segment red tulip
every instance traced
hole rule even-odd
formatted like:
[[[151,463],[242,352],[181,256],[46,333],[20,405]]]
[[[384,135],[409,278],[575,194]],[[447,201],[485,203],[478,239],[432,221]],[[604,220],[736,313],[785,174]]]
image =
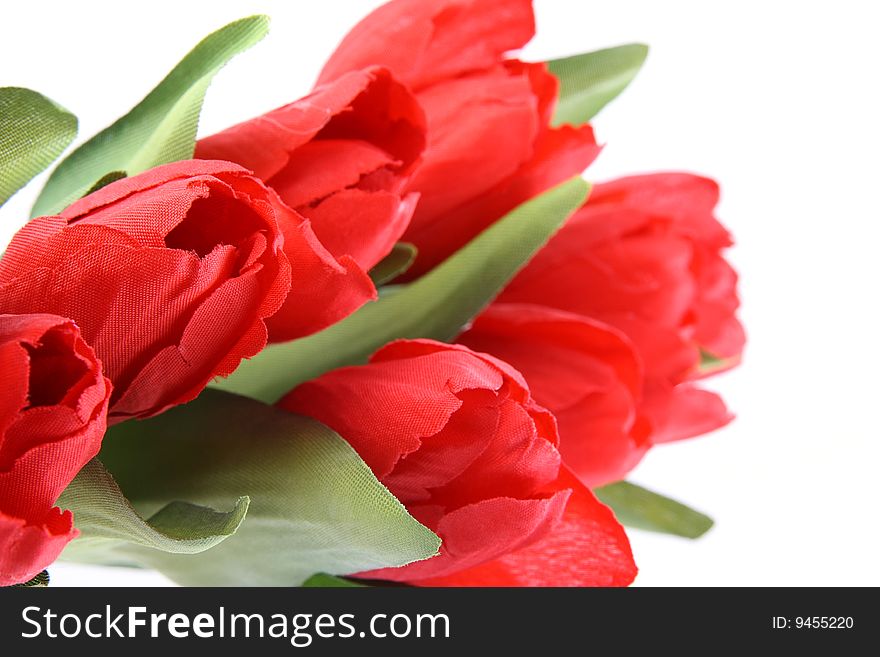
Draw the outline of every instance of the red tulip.
[[[439,556],[402,567],[371,571],[358,576],[430,585],[626,585],[636,574],[626,536],[610,511],[560,465],[554,416],[533,401],[523,377],[503,361],[459,346],[424,340],[393,342],[377,352],[368,365],[338,369],[297,387],[279,403],[282,408],[319,419],[349,441],[381,481],[397,496],[415,518],[436,532],[443,541]]]
[[[293,256],[293,270],[298,284],[296,302],[309,322],[335,312],[333,304],[347,292],[346,278],[333,258],[321,247],[304,221],[247,172],[231,163],[188,161],[163,166],[105,187],[68,207],[60,216],[36,218],[17,233],[0,262],[0,313],[48,312],[73,319],[97,354],[114,386],[110,417],[115,421],[153,415],[194,398],[212,378],[231,373],[242,359],[257,354],[266,344],[265,320],[278,310],[290,290],[290,266],[281,245]],[[285,244],[279,231],[279,221],[290,238]]]
[[[356,268],[363,274],[388,254],[409,223],[418,195],[400,193],[424,147],[425,137],[424,115],[415,98],[385,70],[373,67],[344,74],[332,82],[318,87],[309,96],[197,142],[196,157],[232,161],[249,168],[278,193],[283,201],[309,219],[320,242],[347,268]],[[271,322],[273,340],[296,337],[287,325],[302,310],[291,303]],[[366,279],[360,303],[375,297],[375,291]]]
[[[645,369],[644,409],[653,422],[652,443],[688,437],[722,426],[731,419],[719,397],[682,382],[697,377],[701,349],[723,359],[738,359],[745,337],[737,317],[736,274],[723,258],[722,250],[731,244],[729,235],[712,214],[718,199],[718,186],[711,180],[685,174],[658,174],[626,178],[597,186],[586,204],[513,280],[498,299],[505,302],[539,304],[602,321],[624,333],[635,346]]]
[[[543,64],[527,64],[505,56],[526,44],[534,34],[534,18],[529,0],[443,0],[436,2],[393,0],[366,17],[345,38],[322,70],[319,83],[329,82],[349,71],[372,65],[384,66],[413,90],[427,115],[428,145],[424,158],[408,188],[422,195],[404,239],[419,247],[419,256],[409,275],[422,273],[450,255],[493,222],[524,201],[582,171],[600,152],[590,126],[549,128],[558,93],[558,83]]]
[[[27,581],[54,561],[68,542],[77,535],[71,513],[53,506],[58,497],[85,463],[97,454],[106,426],[106,416],[111,387],[102,374],[101,364],[72,321],[49,315],[0,315],[0,366],[3,372],[0,395],[0,587]]]

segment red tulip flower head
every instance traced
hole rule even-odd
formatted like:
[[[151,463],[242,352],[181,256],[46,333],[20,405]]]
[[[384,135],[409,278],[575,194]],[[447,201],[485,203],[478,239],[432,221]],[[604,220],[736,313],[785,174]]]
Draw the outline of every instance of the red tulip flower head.
[[[346,304],[337,304],[336,321],[377,295],[366,272],[386,255],[408,226],[419,195],[401,193],[425,145],[424,113],[413,96],[384,69],[373,67],[344,74],[330,83],[319,86],[311,95],[197,142],[196,157],[234,161],[251,170],[279,194],[283,201],[309,220],[319,241],[335,258],[346,286]],[[289,340],[302,334],[302,309],[293,297],[270,322],[271,340]]]
[[[194,398],[212,378],[232,373],[242,358],[253,356],[266,345],[265,320],[278,310],[290,290],[291,265],[282,249],[281,223],[286,223],[292,239],[287,249],[299,255],[294,270],[314,274],[300,299],[304,312],[333,303],[333,259],[320,246],[304,219],[285,206],[253,176],[231,163],[188,161],[166,165],[111,184],[71,205],[60,215],[34,219],[16,234],[0,263],[0,313],[51,313],[73,319],[98,356],[114,386],[111,414],[113,421],[150,416]]]
[[[85,343],[76,325],[69,320],[49,315],[0,315],[0,367],[4,373],[0,381],[0,539],[0,587],[27,581],[54,561],[68,542],[77,535],[71,513],[54,507],[55,501],[85,463],[98,453],[104,433],[111,388],[92,349]]]
[[[297,387],[279,403],[282,408],[319,419],[349,441],[377,476],[402,501],[415,518],[439,534],[443,542],[439,556],[399,568],[375,570],[359,576],[430,585],[626,585],[636,573],[626,535],[609,510],[561,466],[554,416],[533,401],[523,377],[506,363],[463,347],[423,340],[393,342],[377,352],[368,365],[338,369]]]
[[[526,305],[533,308],[517,320],[515,311],[494,310],[475,324],[475,331],[462,337],[463,343],[495,352],[529,374],[536,398],[560,415],[563,454],[581,450],[571,443],[596,442],[602,437],[622,448],[630,440],[632,448],[619,452],[617,475],[623,476],[648,445],[700,435],[726,424],[732,418],[718,395],[698,388],[689,381],[700,376],[701,350],[734,364],[743,348],[744,335],[737,317],[736,273],[724,259],[722,250],[731,244],[729,235],[713,215],[719,191],[714,181],[686,174],[658,174],[627,178],[596,186],[589,200],[501,293],[497,305]],[[644,381],[633,389],[628,438],[622,441],[620,432],[599,431],[591,422],[573,420],[572,406],[561,397],[561,390],[584,395],[592,383],[579,370],[579,355],[590,341],[575,346],[567,336],[576,324],[599,324],[625,340],[636,356]],[[558,357],[539,363],[522,340],[539,330],[542,350],[554,341]],[[579,456],[570,463],[590,483],[603,481],[615,471],[596,472]],[[552,316],[568,315],[564,332]],[[619,382],[635,380],[627,374]],[[550,374],[551,360],[558,367]]]
[[[558,82],[543,63],[533,64],[507,58],[506,53],[523,47],[535,33],[531,0],[393,0],[372,13],[351,30],[325,65],[318,83],[327,83],[350,71],[373,65],[383,65],[414,91],[427,116],[428,143],[424,158],[408,188],[422,196],[403,239],[417,245],[420,254],[409,276],[429,270],[517,205],[582,171],[600,152],[590,126],[550,128],[550,122],[558,95]]]

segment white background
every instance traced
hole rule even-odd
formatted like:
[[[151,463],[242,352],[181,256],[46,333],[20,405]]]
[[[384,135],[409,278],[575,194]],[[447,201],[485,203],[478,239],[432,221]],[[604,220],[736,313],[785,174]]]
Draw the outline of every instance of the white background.
[[[877,176],[880,139],[875,15],[871,3],[858,1],[816,2],[584,1],[536,0],[540,34],[524,53],[528,59],[543,59],[634,41],[651,44],[651,56],[635,83],[594,121],[599,139],[608,146],[587,177],[599,180],[623,174],[668,169],[692,170],[720,179],[724,192],[720,215],[739,241],[731,256],[742,275],[743,317],[750,339],[743,367],[710,383],[739,415],[733,426],[703,438],[653,450],[631,479],[702,509],[717,519],[717,526],[699,542],[632,531],[640,585],[879,585],[877,508],[878,418],[878,218]],[[222,70],[208,94],[201,131],[205,135],[306,94],[324,59],[351,25],[379,3],[371,0],[161,2],[14,3],[0,27],[0,85],[28,86],[48,95],[80,116],[81,137],[90,136],[132,107],[203,35],[233,19],[255,13],[271,14],[274,28],[266,40]],[[55,584],[145,585],[165,582],[156,574],[60,565],[52,569]],[[33,184],[0,211],[0,244],[24,221],[37,189]]]

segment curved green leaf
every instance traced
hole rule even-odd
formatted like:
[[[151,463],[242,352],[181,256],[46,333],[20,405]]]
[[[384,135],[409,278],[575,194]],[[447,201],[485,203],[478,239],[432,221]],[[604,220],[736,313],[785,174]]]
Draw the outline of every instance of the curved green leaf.
[[[96,458],[87,464],[63,493],[57,503],[59,507],[73,510],[75,526],[80,530],[80,536],[68,545],[61,558],[102,563],[128,563],[127,551],[134,545],[170,553],[195,554],[213,547],[235,533],[246,515],[249,503],[247,496],[232,500],[233,509],[226,513],[182,501],[171,501],[146,520],[132,507],[102,463]]]
[[[77,121],[76,117],[43,95],[25,88],[7,87],[0,89],[0,206],[28,182],[52,163],[74,139],[77,133]]]
[[[171,554],[130,544],[123,552],[133,562],[156,569],[184,585],[299,585],[314,573],[346,574],[379,567],[396,566],[436,555],[440,539],[408,514],[405,508],[376,478],[356,452],[334,432],[318,422],[224,392],[207,390],[197,400],[145,421],[127,422],[109,429],[100,457],[136,509],[146,515],[164,507],[170,500],[183,499],[214,508],[227,508],[244,492],[251,500],[248,514],[235,535],[200,555]]]
[[[428,338],[449,341],[500,292],[503,287],[584,201],[590,186],[580,178],[574,178],[523,204],[494,224],[440,265],[413,283],[395,288],[375,302],[367,305],[348,318],[315,335],[288,343],[272,345],[252,359],[243,363],[229,378],[215,382],[213,386],[272,403],[296,385],[335,368],[364,362],[376,349],[392,340],[402,338]]]
[[[205,93],[213,77],[231,58],[255,44],[267,34],[269,19],[265,16],[252,16],[234,22],[211,34],[203,40],[129,113],[79,147],[55,169],[32,209],[32,216],[56,213],[83,195],[108,173],[117,172],[134,175],[161,164],[192,158],[199,118]]]
[[[638,73],[648,54],[648,47],[641,44],[631,44],[555,60],[548,62],[549,70],[560,80],[560,94],[552,125],[557,126],[564,124],[581,125],[589,121],[608,103],[620,94]]]
[[[110,171],[93,184],[91,188],[83,196],[93,193],[110,184],[119,180],[126,178],[127,176],[126,172],[122,171]]]
[[[692,539],[698,538],[707,532],[714,524],[711,518],[678,502],[626,481],[622,481],[593,490],[597,497],[613,510],[619,521],[626,526],[655,532],[671,534]]]
[[[409,269],[414,262],[417,256],[417,248],[412,244],[403,242],[399,242],[395,244],[390,253],[370,270],[369,274],[374,284],[378,287],[389,282]]]

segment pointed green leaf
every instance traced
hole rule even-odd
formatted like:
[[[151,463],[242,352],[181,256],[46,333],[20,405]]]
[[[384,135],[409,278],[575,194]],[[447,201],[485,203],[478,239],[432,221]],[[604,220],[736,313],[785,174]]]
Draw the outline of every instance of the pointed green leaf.
[[[648,47],[641,44],[630,44],[555,60],[548,62],[549,70],[560,80],[560,97],[552,122],[555,127],[564,124],[581,125],[589,121],[608,103],[620,94],[628,85],[639,71],[648,53]]]
[[[76,117],[43,95],[25,88],[6,87],[0,89],[0,207],[4,204],[12,195],[53,162],[77,135],[77,121]]]
[[[411,284],[398,287],[344,320],[319,333],[300,340],[270,346],[254,358],[243,363],[229,378],[215,382],[216,387],[273,403],[296,385],[337,367],[365,362],[376,349],[392,340],[400,338],[431,338],[444,341],[451,341],[470,320],[482,310],[584,201],[590,186],[580,178],[574,178],[521,205],[489,228],[436,268]]]
[[[318,573],[306,580],[302,585],[304,587],[339,588],[363,588],[367,586],[349,579],[334,576],[323,573]]]
[[[374,284],[378,287],[389,282],[409,269],[417,257],[417,248],[413,244],[402,242],[397,242],[390,253],[370,270],[369,274]]]
[[[225,513],[182,501],[171,501],[146,520],[132,507],[102,463],[96,458],[87,464],[63,493],[58,502],[59,507],[73,511],[75,524],[81,535],[68,546],[62,556],[66,559],[104,563],[125,563],[131,560],[126,557],[127,551],[134,545],[170,553],[195,554],[213,547],[235,533],[247,513],[249,501],[245,496],[230,500],[231,511]]]
[[[141,514],[151,514],[173,500],[183,499],[213,508],[229,508],[242,493],[250,496],[249,512],[234,536],[200,555],[171,554],[131,544],[119,550],[129,561],[157,569],[175,581],[187,585],[298,585],[317,572],[345,574],[381,567],[401,565],[436,555],[440,539],[408,514],[405,508],[377,479],[356,452],[334,432],[318,422],[221,391],[207,390],[194,401],[149,420],[123,423],[109,429],[100,457],[133,505]]]
[[[134,175],[161,164],[191,158],[193,154],[199,117],[205,93],[213,77],[230,59],[258,42],[268,32],[268,17],[252,16],[232,23],[206,37],[135,107],[126,115],[82,145],[63,161],[53,172],[32,210],[32,216],[56,213],[83,195],[108,173],[118,171]]]
[[[83,196],[93,193],[110,184],[119,180],[126,178],[127,176],[126,172],[122,171],[111,171],[103,176],[97,181],[93,185]]]
[[[698,370],[701,375],[705,376],[729,369],[737,364],[740,359],[739,355],[727,358],[718,357],[703,349],[700,349],[700,362],[698,366]]]
[[[714,524],[711,518],[678,502],[626,481],[622,481],[595,489],[595,494],[601,501],[612,509],[620,522],[627,526],[650,531],[677,535],[682,537],[695,539],[706,533]]]

